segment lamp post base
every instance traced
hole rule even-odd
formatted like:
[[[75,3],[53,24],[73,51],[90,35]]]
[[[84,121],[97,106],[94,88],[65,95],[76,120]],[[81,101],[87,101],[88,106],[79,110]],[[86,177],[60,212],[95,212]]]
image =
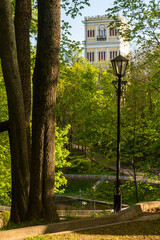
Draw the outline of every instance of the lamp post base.
[[[120,194],[114,194],[114,211],[115,213],[120,211],[121,209],[122,199],[122,195]]]

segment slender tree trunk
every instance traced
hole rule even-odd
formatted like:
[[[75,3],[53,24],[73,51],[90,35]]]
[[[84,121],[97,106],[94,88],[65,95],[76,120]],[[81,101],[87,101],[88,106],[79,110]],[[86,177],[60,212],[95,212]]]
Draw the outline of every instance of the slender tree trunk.
[[[136,170],[134,157],[133,155],[133,164],[134,178],[135,190],[136,200],[138,204],[139,202],[139,198],[138,191],[137,178]]]
[[[87,148],[85,144],[85,159],[87,156]]]
[[[31,18],[31,0],[16,0],[15,13],[15,22],[14,20],[15,28],[16,40],[17,48],[17,52],[19,68],[22,86],[24,103],[25,111],[25,117],[27,133],[28,151],[28,153],[29,163],[30,161],[31,156],[30,151],[31,153],[30,146],[30,122],[31,102],[31,86],[30,65],[30,47],[29,34]]]
[[[138,204],[139,202],[139,198],[138,189],[137,178],[136,167],[135,156],[135,152],[134,151],[135,147],[136,133],[136,123],[134,120],[134,132],[133,147],[133,160],[132,165],[134,174],[134,178],[135,190],[136,200]]]
[[[0,52],[2,67],[3,74],[5,82],[7,93],[9,113],[9,129],[11,156],[12,180],[12,196],[11,217],[11,221],[15,222],[19,222],[25,220],[28,204],[29,177],[28,162],[27,138],[26,133],[25,115],[23,98],[20,75],[19,70],[17,58],[17,51],[16,46],[14,25],[12,15],[11,4],[11,0],[4,0],[0,2]]]
[[[60,32],[60,0],[38,0],[38,36],[37,55],[34,75],[33,80],[33,122],[32,143],[31,184],[28,216],[32,219],[43,218],[52,221],[55,219],[56,213],[54,203],[54,191],[55,159],[55,118],[56,96],[56,90],[58,77],[59,67]]]

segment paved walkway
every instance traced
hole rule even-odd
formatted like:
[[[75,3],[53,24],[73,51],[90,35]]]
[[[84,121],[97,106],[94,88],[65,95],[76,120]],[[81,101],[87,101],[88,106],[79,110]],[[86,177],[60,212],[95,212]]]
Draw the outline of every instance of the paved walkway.
[[[112,175],[89,175],[73,174],[64,174],[65,178],[68,180],[97,180],[101,181],[108,180],[115,180],[116,178],[116,176]],[[156,185],[159,185],[160,184],[160,180],[155,180],[150,178],[146,178],[141,175],[143,174],[139,174],[137,177],[137,182],[143,182],[150,181],[148,182],[152,183]],[[120,176],[120,180],[125,180],[123,181],[132,180],[134,181],[134,178],[130,176]]]

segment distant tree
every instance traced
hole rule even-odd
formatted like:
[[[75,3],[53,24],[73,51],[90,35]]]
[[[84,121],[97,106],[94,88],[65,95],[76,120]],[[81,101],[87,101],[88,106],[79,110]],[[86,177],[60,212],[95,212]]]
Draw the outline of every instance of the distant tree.
[[[114,0],[113,8],[107,9],[108,17],[113,16],[113,24],[115,24],[119,27],[119,33],[125,38],[133,44],[132,51],[132,55],[130,59],[130,75],[127,76],[129,82],[125,97],[125,104],[122,110],[122,117],[125,124],[124,134],[126,143],[124,143],[133,157],[132,160],[139,165],[141,165],[146,172],[148,167],[158,166],[159,158],[155,151],[155,147],[159,142],[157,137],[159,132],[159,125],[157,121],[159,118],[158,108],[159,104],[160,84],[159,86],[160,74],[160,69],[156,66],[159,66],[160,58],[159,42],[160,34],[159,30],[160,26],[160,1],[151,0],[147,1],[142,0],[138,1],[119,0],[121,1]],[[122,15],[127,19],[127,23],[121,22],[119,18],[117,18],[118,15]],[[127,140],[131,139],[132,145],[128,144]],[[144,161],[145,165],[141,163],[137,159]],[[125,117],[123,119],[123,113]]]
[[[143,0],[136,1],[136,0],[131,1],[127,0],[118,0],[120,1],[115,0],[113,3],[113,7],[106,10],[108,17],[112,17],[113,19],[114,24],[116,24],[120,27],[121,26],[120,30],[120,34],[122,34],[126,39],[132,41],[130,40],[136,39],[136,42],[144,47],[150,48],[151,49],[155,47],[159,46],[160,42],[159,43],[160,35],[159,30],[160,24],[160,20],[159,16],[160,12],[160,1],[158,0],[151,0],[147,1]],[[125,16],[128,21],[126,25],[126,23],[121,21],[120,18],[117,18],[118,14],[119,15]]]
[[[57,101],[57,126],[64,126],[67,124],[71,124],[70,133],[70,142],[85,147],[91,147],[93,152],[96,147],[105,154],[108,159],[113,154],[112,149],[114,138],[114,132],[116,137],[115,126],[114,124],[116,117],[114,117],[116,113],[116,98],[112,98],[114,97],[116,92],[112,83],[113,76],[110,72],[110,70],[102,72],[99,68],[89,64],[86,61],[76,63],[71,66],[62,66],[60,70],[60,80],[58,84]],[[101,71],[101,76],[99,79],[100,73]],[[112,128],[109,126],[113,125]]]

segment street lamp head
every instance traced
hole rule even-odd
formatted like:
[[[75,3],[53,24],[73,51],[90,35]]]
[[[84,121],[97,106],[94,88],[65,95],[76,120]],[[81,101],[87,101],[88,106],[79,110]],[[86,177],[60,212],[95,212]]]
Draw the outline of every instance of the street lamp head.
[[[117,57],[111,60],[112,65],[114,72],[115,75],[119,77],[121,77],[125,74],[126,68],[128,64],[128,59],[127,59],[124,57],[120,55],[117,56]]]

